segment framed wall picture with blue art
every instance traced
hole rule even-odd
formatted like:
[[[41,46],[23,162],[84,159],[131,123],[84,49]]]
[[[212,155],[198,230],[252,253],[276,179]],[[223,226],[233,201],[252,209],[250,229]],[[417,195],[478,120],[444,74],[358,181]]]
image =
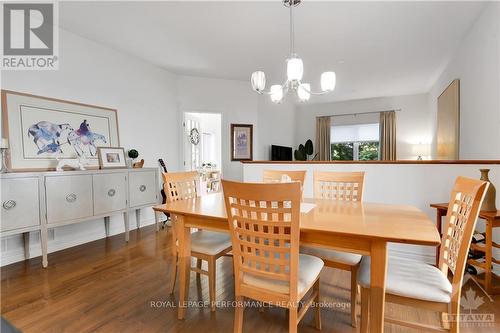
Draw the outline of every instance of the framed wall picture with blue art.
[[[57,164],[57,159],[64,158],[77,158],[83,156],[89,161],[89,168],[99,168],[97,147],[114,147],[119,146],[119,137],[117,115],[117,111],[114,109],[50,98],[10,91],[2,90],[2,112],[3,132],[2,137],[8,136],[10,146],[9,150],[8,165],[10,171],[54,170]]]

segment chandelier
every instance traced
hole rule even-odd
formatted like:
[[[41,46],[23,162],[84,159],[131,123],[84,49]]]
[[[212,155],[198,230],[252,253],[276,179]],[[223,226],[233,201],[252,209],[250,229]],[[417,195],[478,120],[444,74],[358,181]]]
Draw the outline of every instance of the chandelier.
[[[312,92],[309,83],[302,83],[303,71],[303,62],[294,51],[294,25],[293,8],[300,4],[302,0],[283,0],[283,5],[290,9],[290,56],[286,59],[287,69],[287,79],[283,85],[272,85],[269,91],[265,91],[266,81],[265,73],[262,71],[256,71],[252,73],[251,80],[252,89],[256,92],[260,94],[270,95],[271,101],[275,103],[281,103],[285,94],[289,91],[295,91],[299,101],[303,102],[308,101],[311,95],[322,95],[331,92],[335,89],[336,81],[336,73],[331,71],[321,73],[321,92]]]

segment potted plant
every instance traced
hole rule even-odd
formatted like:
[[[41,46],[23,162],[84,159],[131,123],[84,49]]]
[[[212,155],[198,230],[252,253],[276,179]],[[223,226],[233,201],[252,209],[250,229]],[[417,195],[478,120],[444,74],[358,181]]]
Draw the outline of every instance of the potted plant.
[[[130,167],[132,167],[133,164],[135,159],[138,158],[139,154],[137,150],[135,149],[130,149],[127,154],[130,160],[130,161],[127,162],[127,165]]]
[[[309,156],[313,155],[314,151],[313,143],[309,138],[304,145],[300,144],[298,148],[294,152],[294,156],[295,160],[300,161],[305,161],[309,160]]]

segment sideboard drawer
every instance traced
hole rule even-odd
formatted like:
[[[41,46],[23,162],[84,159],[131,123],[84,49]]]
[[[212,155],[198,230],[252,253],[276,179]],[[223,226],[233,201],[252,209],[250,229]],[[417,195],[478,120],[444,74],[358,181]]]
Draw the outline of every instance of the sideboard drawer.
[[[75,175],[70,176],[46,177],[47,218],[47,223],[54,223],[67,220],[71,220],[93,216],[92,191],[92,175]]]
[[[156,187],[156,173],[153,171],[129,172],[129,182],[130,202],[130,206],[132,207],[149,204],[154,204],[157,200],[157,192],[159,191]]]
[[[97,174],[93,175],[93,189],[94,193],[93,197],[94,205],[94,215],[98,215],[115,211],[121,210],[126,208],[126,179],[127,173],[118,173],[116,174]]]
[[[2,201],[1,214],[1,232],[23,228],[26,227],[35,226],[40,224],[39,215],[39,195],[38,178],[15,178],[11,179],[2,179],[1,194]]]

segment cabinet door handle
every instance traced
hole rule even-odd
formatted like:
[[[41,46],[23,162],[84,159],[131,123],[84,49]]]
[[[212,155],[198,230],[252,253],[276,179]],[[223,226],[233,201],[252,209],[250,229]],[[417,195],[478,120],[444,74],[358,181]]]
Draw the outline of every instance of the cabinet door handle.
[[[139,188],[140,191],[143,192],[146,190],[146,186],[145,185],[141,185]]]
[[[9,210],[15,207],[16,205],[16,201],[12,200],[6,200],[8,201],[4,201],[2,205],[5,210]]]
[[[77,195],[73,193],[69,194],[66,197],[66,201],[70,203],[72,203],[76,201],[77,199]]]
[[[116,194],[116,190],[114,189],[109,189],[107,193],[108,195],[108,196],[112,197]]]

